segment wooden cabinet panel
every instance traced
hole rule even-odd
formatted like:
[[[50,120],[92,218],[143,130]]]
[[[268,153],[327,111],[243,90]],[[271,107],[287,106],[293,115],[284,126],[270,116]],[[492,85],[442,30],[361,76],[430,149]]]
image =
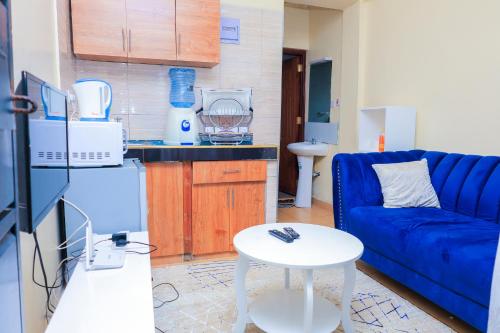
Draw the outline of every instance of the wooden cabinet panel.
[[[188,65],[196,66],[209,67],[216,65],[220,60],[220,0],[182,0],[176,2],[176,19],[177,41],[177,60],[183,62]]]
[[[265,183],[263,182],[239,183],[231,185],[231,199],[230,222],[230,250],[234,250],[233,245],[233,238],[238,232],[252,226],[264,223],[265,217]]]
[[[180,161],[175,163],[146,163],[146,180],[148,203],[148,223],[150,242],[158,247],[158,250],[152,253],[152,257],[157,257],[180,254],[184,254],[183,221],[183,165]]]
[[[73,46],[75,55],[83,59],[113,61],[123,61],[143,63],[189,65],[189,66],[212,67],[220,62],[220,0],[83,0],[72,0],[72,14]]]
[[[126,36],[126,8],[124,0],[108,0],[104,1],[94,0],[72,0],[71,4],[72,16],[73,43],[74,53],[81,58],[95,60],[112,60],[127,61]]]
[[[128,56],[129,62],[152,63],[164,63],[171,62],[176,60],[175,8],[175,0],[126,0],[127,14],[127,34]]]
[[[192,189],[192,223],[193,255],[223,252],[228,251],[229,247],[229,235],[230,229],[229,225],[230,195],[230,187],[225,184],[211,184],[207,185],[195,185]]]
[[[267,172],[267,161],[249,160],[245,160],[241,161],[221,161],[199,162],[193,162],[193,184],[216,183],[231,183],[251,181],[265,181]]]

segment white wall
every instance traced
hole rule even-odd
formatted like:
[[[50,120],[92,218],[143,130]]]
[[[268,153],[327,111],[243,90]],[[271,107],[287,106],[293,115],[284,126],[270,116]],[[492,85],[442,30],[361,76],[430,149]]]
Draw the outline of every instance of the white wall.
[[[57,38],[56,32],[57,28],[55,6],[55,0],[15,0],[10,2],[12,7],[12,30],[14,77],[16,86],[20,79],[22,70],[26,70],[55,85],[59,85],[59,72]],[[31,277],[34,243],[31,235],[21,233],[21,255],[23,299],[25,333],[42,333],[45,329],[45,304],[46,298],[44,289],[37,286],[32,282]],[[52,282],[55,276],[55,271],[58,264],[58,255],[55,249],[58,242],[57,214],[54,209],[40,225],[37,232],[49,280]],[[38,265],[35,275],[38,280],[43,282]]]
[[[360,4],[359,2],[343,11],[342,38],[341,101],[340,111],[339,142],[337,149],[337,153],[348,152],[353,152],[357,151],[357,111],[360,106],[359,86],[360,58]],[[328,186],[332,187],[330,182]]]
[[[332,68],[331,97],[334,101],[341,98],[342,54],[342,12],[330,9],[326,9],[310,8],[310,41],[309,39],[310,48],[308,55],[308,62],[321,58],[328,57],[332,58]],[[332,157],[338,149],[337,145],[329,145],[329,150],[327,156],[315,158],[314,169],[320,172],[320,176],[314,179],[313,184],[313,197],[322,201],[332,203],[332,194],[331,185],[332,181],[331,166]],[[336,107],[330,109],[330,122],[339,122],[340,118],[340,108]],[[307,79],[307,94],[308,95],[309,78]],[[308,102],[306,105],[306,115],[308,112]]]
[[[339,10],[343,10],[350,6],[354,4],[358,0],[286,0],[286,3],[301,6],[309,6],[321,8],[335,9]]]
[[[341,11],[324,8],[318,8],[314,7],[306,8],[300,8],[285,6],[285,21],[284,44],[285,47],[304,49],[308,50],[307,54],[306,77],[306,99],[305,104],[306,121],[308,117],[309,73],[309,63],[313,60],[325,57],[332,57],[332,100],[340,99],[343,86],[341,81],[343,66],[343,14]],[[331,203],[332,199],[331,186],[332,177],[331,172],[331,161],[332,157],[339,149],[339,145],[330,145],[328,155],[320,158],[316,158],[314,168],[321,173],[321,176],[316,178],[313,183],[313,197],[322,201]],[[331,114],[330,118],[331,122],[337,122],[341,121],[342,108],[336,107],[331,109]]]
[[[500,26],[497,15],[500,11],[500,2],[496,0],[484,0],[480,3],[462,0],[364,0],[344,9],[342,13],[342,43],[340,128],[339,145],[333,148],[333,153],[357,151],[357,110],[363,106],[388,105],[408,105],[417,107],[417,123],[416,146],[422,149],[500,155],[500,104],[498,100],[500,83],[500,40],[497,36]],[[317,181],[314,188],[315,197],[325,201],[331,201],[331,180]],[[316,166],[328,174],[331,160],[329,156]],[[309,22],[317,21],[309,15]],[[309,50],[313,44],[309,39]]]
[[[500,28],[500,0],[469,1],[461,0],[368,0],[361,3],[362,50],[362,71],[360,75],[361,82],[362,104],[368,106],[386,104],[415,106],[417,110],[417,148],[483,154],[500,155],[500,104],[499,100],[500,82],[500,39],[498,35]]]
[[[309,26],[310,22],[309,17],[309,9],[297,8],[295,7],[285,6],[284,11],[284,47],[308,50],[309,48]]]

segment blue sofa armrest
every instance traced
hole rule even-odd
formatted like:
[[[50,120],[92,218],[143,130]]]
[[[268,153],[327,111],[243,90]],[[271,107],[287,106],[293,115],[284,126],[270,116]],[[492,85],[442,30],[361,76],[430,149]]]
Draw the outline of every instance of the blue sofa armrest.
[[[393,163],[415,161],[420,159],[425,152],[422,150],[413,150],[411,151],[372,153],[338,154],[332,160],[333,196],[334,218],[336,228],[345,231],[350,232],[348,212],[354,207],[367,206],[378,206],[383,204],[383,199],[378,179],[371,165],[378,163]]]

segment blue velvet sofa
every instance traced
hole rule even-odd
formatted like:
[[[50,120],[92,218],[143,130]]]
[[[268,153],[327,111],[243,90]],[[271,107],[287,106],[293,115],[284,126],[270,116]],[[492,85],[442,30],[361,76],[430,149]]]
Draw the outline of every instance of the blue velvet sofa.
[[[362,260],[382,272],[425,297],[481,331],[486,331],[491,286],[495,256],[500,232],[500,157],[453,154],[416,150],[405,152],[339,154],[334,157],[332,165],[335,227],[357,236],[364,243],[365,249]],[[380,184],[371,164],[380,163],[394,163],[418,160],[427,158],[432,182],[443,208],[384,208]]]

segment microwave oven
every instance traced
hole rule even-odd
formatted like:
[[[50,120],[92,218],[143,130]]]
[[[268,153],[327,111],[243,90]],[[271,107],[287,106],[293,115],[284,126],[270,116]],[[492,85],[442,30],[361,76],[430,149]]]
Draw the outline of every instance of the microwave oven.
[[[71,121],[68,122],[68,145],[69,151],[66,152],[65,143],[65,134],[66,129],[65,122],[56,120],[36,119],[30,119],[30,124],[31,164],[34,166],[42,166],[51,167],[66,166],[66,159],[69,159],[69,167],[89,167],[112,166],[123,165],[123,156],[126,152],[127,148],[127,142],[126,135],[120,122]]]

